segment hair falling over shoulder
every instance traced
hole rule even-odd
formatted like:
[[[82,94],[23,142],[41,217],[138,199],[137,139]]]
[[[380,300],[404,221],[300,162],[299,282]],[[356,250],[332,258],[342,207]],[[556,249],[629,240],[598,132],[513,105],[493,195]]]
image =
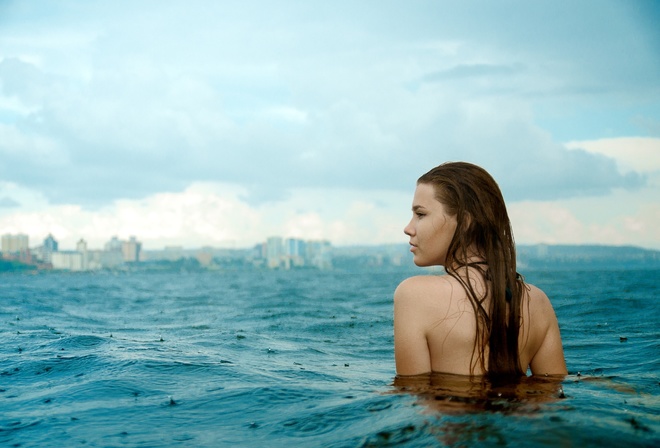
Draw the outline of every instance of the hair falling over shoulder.
[[[477,316],[476,326],[477,330],[473,355],[472,369],[479,363],[483,372],[493,376],[524,375],[520,362],[518,344],[521,322],[521,305],[525,287],[523,279],[517,274],[515,245],[511,225],[502,194],[499,187],[491,175],[481,167],[465,162],[449,162],[434,168],[418,179],[418,184],[427,184],[434,187],[436,197],[457,220],[457,228],[446,255],[445,270],[462,284]],[[470,277],[471,272],[475,275],[482,275],[486,286],[485,293],[480,295],[476,292]]]

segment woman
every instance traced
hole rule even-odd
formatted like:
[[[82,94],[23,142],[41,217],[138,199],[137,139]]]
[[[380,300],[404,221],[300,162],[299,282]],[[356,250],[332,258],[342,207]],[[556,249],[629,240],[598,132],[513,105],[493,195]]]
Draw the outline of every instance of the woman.
[[[443,265],[448,276],[416,276],[403,281],[396,290],[394,298],[394,326],[396,369],[398,375],[414,375],[433,372],[467,375],[522,376],[530,369],[533,375],[567,375],[557,318],[549,300],[540,289],[525,283],[517,273],[514,241],[509,219],[501,192],[495,181],[484,169],[470,163],[459,162],[440,165],[418,179],[412,207],[413,217],[403,231],[409,238],[415,264],[419,266]]]

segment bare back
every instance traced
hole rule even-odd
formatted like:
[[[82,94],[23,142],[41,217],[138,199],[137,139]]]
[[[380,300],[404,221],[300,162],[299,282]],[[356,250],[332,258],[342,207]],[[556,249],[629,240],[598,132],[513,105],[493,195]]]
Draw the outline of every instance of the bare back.
[[[421,276],[409,278],[400,284],[395,293],[394,310],[395,351],[397,374],[410,375],[432,372],[438,372],[467,375],[473,374],[478,375],[485,373],[478,361],[478,354],[474,352],[476,332],[476,321],[474,309],[462,285],[454,277],[446,276]],[[524,294],[521,309],[522,323],[519,340],[519,353],[522,371],[530,368],[533,374],[567,374],[556,316],[548,298],[541,290],[528,284],[528,292]],[[472,281],[477,294],[482,295],[485,286],[482,281]],[[486,346],[484,356],[487,368],[488,350]],[[487,298],[483,305],[487,308]]]

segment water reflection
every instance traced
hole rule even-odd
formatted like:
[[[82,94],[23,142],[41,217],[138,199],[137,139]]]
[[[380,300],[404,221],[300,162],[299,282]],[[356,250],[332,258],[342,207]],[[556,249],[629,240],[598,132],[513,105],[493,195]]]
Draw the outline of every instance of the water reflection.
[[[507,414],[534,412],[542,404],[558,401],[564,397],[562,381],[566,378],[562,375],[498,379],[476,376],[469,376],[435,373],[420,375],[395,377],[393,384],[395,393],[407,393],[417,396],[419,404],[426,407],[429,412],[440,412],[446,414],[459,414],[488,411]]]

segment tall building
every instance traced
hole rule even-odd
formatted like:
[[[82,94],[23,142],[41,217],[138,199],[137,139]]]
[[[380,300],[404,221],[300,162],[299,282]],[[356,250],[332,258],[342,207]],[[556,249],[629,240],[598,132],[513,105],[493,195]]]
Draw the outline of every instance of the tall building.
[[[283,241],[281,237],[274,236],[268,238],[266,242],[266,255],[267,267],[272,268],[276,268],[281,266],[283,258],[284,252]]]
[[[297,267],[301,267],[305,265],[306,242],[304,240],[292,238],[286,238],[284,246],[284,256],[285,260],[286,268]]]
[[[83,239],[79,240],[76,246],[76,251],[81,254],[81,268],[82,270],[86,270],[89,268],[88,257],[87,245],[86,240]]]
[[[27,235],[21,234],[3,234],[1,241],[1,249],[3,253],[8,254],[16,254],[28,250],[29,246],[29,239]]]
[[[85,240],[84,239],[80,239],[82,240],[79,240],[76,246],[76,249],[77,251],[82,253],[87,251],[87,244]]]
[[[106,243],[104,247],[105,251],[110,252],[121,252],[122,250],[122,245],[123,241],[119,240],[117,236],[113,236],[110,241]]]
[[[135,262],[140,261],[140,255],[141,247],[142,243],[137,241],[135,236],[131,236],[129,241],[123,241],[121,248],[123,256],[123,260],[127,262]]]
[[[58,243],[50,233],[46,238],[43,243],[44,248],[49,251],[52,252],[57,252],[59,244]]]
[[[99,255],[99,259],[98,261],[101,266],[105,268],[115,268],[121,265],[125,260],[123,247],[125,241],[119,240],[117,236],[113,236],[104,246],[104,250]]]
[[[42,258],[45,263],[51,263],[51,257],[53,253],[58,252],[58,248],[59,244],[50,233],[46,238],[43,243],[42,250]]]

